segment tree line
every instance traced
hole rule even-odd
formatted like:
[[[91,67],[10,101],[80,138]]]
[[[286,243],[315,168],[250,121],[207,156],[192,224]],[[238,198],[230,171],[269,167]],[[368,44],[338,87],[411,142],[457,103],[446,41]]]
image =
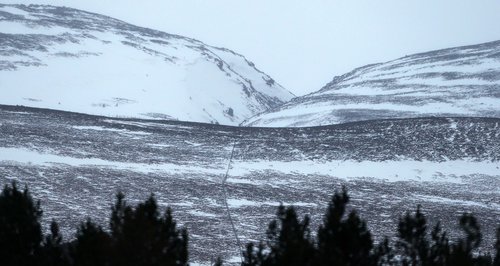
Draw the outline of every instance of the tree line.
[[[329,203],[322,223],[317,230],[316,236],[312,238],[309,226],[309,218],[307,214],[303,219],[299,219],[294,208],[282,206],[278,207],[277,218],[270,223],[266,233],[267,237],[257,245],[251,243],[247,245],[242,265],[247,266],[257,265],[261,266],[280,265],[298,266],[307,265],[361,265],[374,266],[381,265],[448,266],[489,265],[500,266],[500,226],[496,232],[497,241],[494,248],[496,256],[489,254],[480,254],[478,250],[482,237],[477,219],[472,214],[463,214],[459,220],[459,224],[465,237],[453,241],[449,239],[447,232],[443,230],[439,222],[429,231],[426,219],[419,206],[414,213],[407,213],[400,218],[397,228],[397,239],[394,244],[386,237],[382,242],[375,244],[365,221],[361,219],[355,210],[348,212],[346,208],[349,201],[349,197],[345,189],[341,192],[335,193]]]
[[[392,241],[386,238],[379,243],[375,243],[365,221],[353,210],[346,212],[350,197],[344,189],[333,195],[329,203],[322,223],[313,237],[310,227],[310,220],[307,215],[300,219],[293,207],[278,206],[277,218],[269,223],[265,239],[256,244],[248,243],[243,254],[242,266],[309,265],[413,265],[417,266],[460,265],[500,266],[500,226],[496,233],[497,240],[494,248],[495,254],[486,254],[478,252],[482,237],[478,221],[472,214],[463,214],[458,221],[464,237],[451,240],[438,222],[429,230],[425,216],[419,206],[414,213],[407,213],[400,218],[397,228],[397,239]],[[79,224],[75,238],[70,241],[64,241],[59,230],[58,224],[53,220],[50,225],[50,233],[43,235],[40,223],[42,212],[39,201],[33,200],[27,188],[20,191],[14,183],[5,186],[0,194],[0,265],[12,266],[16,265],[69,266],[188,265],[188,234],[186,228],[178,228],[169,207],[161,214],[153,196],[133,207],[126,202],[123,194],[118,193],[109,218],[109,228],[105,229],[88,219]],[[215,264],[222,265],[220,258]]]

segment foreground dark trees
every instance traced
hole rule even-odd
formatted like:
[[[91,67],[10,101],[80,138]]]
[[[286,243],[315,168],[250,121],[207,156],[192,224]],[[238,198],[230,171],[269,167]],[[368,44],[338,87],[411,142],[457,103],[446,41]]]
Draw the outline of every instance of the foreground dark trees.
[[[155,199],[151,195],[149,199],[133,208],[125,203],[123,194],[118,194],[117,199],[110,218],[110,230],[104,230],[89,219],[79,226],[75,240],[71,242],[63,242],[56,222],[52,222],[50,228],[50,234],[43,238],[39,221],[42,213],[39,202],[34,202],[26,187],[22,193],[14,183],[11,187],[5,186],[0,196],[0,265],[5,266],[31,265],[64,266],[68,265],[83,266],[113,266],[142,265],[146,266],[161,265],[187,265],[188,257],[187,247],[188,237],[185,229],[178,230],[169,208],[164,215],[160,215]]]
[[[371,234],[365,223],[354,210],[347,213],[346,208],[349,198],[345,189],[341,193],[335,193],[328,206],[322,225],[320,225],[315,238],[311,238],[311,233],[308,227],[309,219],[307,215],[300,221],[293,207],[286,208],[280,205],[277,215],[277,220],[272,221],[267,232],[267,240],[260,242],[257,247],[253,243],[248,244],[243,256],[245,266],[292,265],[399,265],[431,266],[446,265],[452,266],[469,265],[491,265],[500,266],[500,227],[497,232],[496,255],[494,260],[490,254],[479,254],[477,250],[481,241],[481,234],[477,221],[472,215],[464,214],[460,219],[460,225],[465,237],[451,242],[446,232],[443,232],[439,223],[434,226],[429,234],[426,219],[419,206],[414,214],[408,213],[399,219],[397,239],[393,245],[387,238],[376,246],[373,242]]]
[[[40,250],[40,245],[42,238],[41,228],[39,221],[42,214],[39,202],[34,202],[26,189],[22,192],[18,190],[14,183],[11,187],[6,186],[0,195],[0,258],[2,261],[1,265],[27,265],[36,262],[36,258],[37,254]]]
[[[364,220],[360,218],[354,210],[346,211],[349,198],[344,189],[341,193],[335,193],[329,204],[322,223],[315,234],[311,234],[308,215],[301,220],[293,207],[279,206],[276,220],[271,221],[268,228],[266,240],[256,245],[249,243],[243,253],[244,261],[242,265],[250,266],[299,265],[415,265],[427,266],[448,265],[489,265],[500,266],[500,226],[497,232],[497,241],[494,248],[496,256],[488,254],[481,254],[477,251],[482,237],[477,221],[472,215],[464,214],[459,221],[464,237],[451,241],[438,223],[429,230],[425,216],[418,207],[415,213],[406,213],[398,223],[397,237],[392,242],[386,239],[380,243],[375,244]],[[10,186],[5,186],[0,195],[0,265],[84,266],[171,265],[188,265],[188,236],[185,229],[178,229],[169,208],[163,215],[159,213],[157,203],[153,196],[134,207],[127,204],[122,194],[118,194],[110,216],[109,229],[104,229],[88,220],[79,225],[75,239],[70,242],[63,242],[57,223],[53,221],[50,226],[50,234],[43,236],[39,222],[42,214],[39,202],[34,201],[26,188],[21,192],[14,183]],[[223,264],[219,259],[217,265]]]

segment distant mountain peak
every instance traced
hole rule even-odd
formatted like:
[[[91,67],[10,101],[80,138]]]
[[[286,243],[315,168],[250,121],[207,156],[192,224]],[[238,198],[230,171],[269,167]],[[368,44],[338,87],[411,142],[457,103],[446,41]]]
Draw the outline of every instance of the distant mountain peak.
[[[375,119],[404,118],[434,116],[500,117],[500,41],[439,50],[406,56],[389,62],[368,65],[336,77],[319,91],[294,99],[283,105],[249,119],[243,124],[253,126],[314,126]]]
[[[119,117],[157,118],[236,125],[256,114],[278,106],[292,98],[293,94],[289,92],[244,57],[228,49],[214,47],[197,40],[137,26],[105,16],[70,8],[41,5],[0,5],[0,87],[3,93],[0,104],[13,104]]]

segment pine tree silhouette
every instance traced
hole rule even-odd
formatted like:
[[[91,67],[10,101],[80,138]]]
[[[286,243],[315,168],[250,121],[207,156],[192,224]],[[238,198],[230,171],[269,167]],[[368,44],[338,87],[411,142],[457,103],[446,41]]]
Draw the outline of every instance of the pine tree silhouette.
[[[313,265],[313,260],[315,252],[314,245],[311,240],[309,228],[309,217],[306,215],[302,221],[298,220],[297,215],[293,207],[286,208],[280,204],[277,214],[278,220],[273,220],[269,225],[267,232],[267,240],[265,244],[261,243],[256,251],[251,243],[248,245],[244,257],[245,260],[242,265],[287,265],[292,266]]]
[[[268,244],[271,250],[271,253],[268,259],[276,265],[309,265],[314,253],[314,247],[310,237],[309,224],[309,217],[306,215],[302,221],[300,222],[293,207],[286,208],[281,205],[278,210],[278,214],[279,224],[276,220],[270,223],[267,234],[268,238]]]
[[[428,260],[428,255],[429,245],[426,234],[427,226],[425,217],[421,211],[419,204],[414,216],[407,212],[405,216],[400,219],[398,226],[398,235],[400,239],[397,243],[397,247],[402,250],[403,256],[402,261],[403,265],[425,265]]]
[[[6,185],[0,195],[0,265],[6,266],[15,265],[33,265],[37,262],[35,256],[39,252],[42,239],[41,227],[39,221],[42,214],[39,202],[34,202],[27,188],[22,192],[17,189],[16,182],[10,186]]]
[[[451,250],[450,262],[449,265],[454,265],[459,266],[464,265],[483,265],[488,263],[484,261],[487,259],[481,256],[473,257],[473,250],[479,247],[481,240],[482,234],[481,236],[479,225],[476,220],[472,215],[468,214],[463,214],[460,220],[460,228],[464,231],[465,235],[465,239],[459,239],[456,243],[452,245]]]
[[[431,233],[432,245],[430,248],[430,253],[428,257],[427,265],[448,265],[450,258],[450,246],[448,237],[446,232],[443,232],[439,221],[434,227]]]
[[[127,205],[122,194],[118,194],[116,203],[112,211],[111,221],[110,222],[114,248],[113,265],[141,265],[145,266],[162,265],[187,265],[188,257],[187,245],[188,241],[187,231],[184,229],[180,230],[176,228],[176,223],[173,219],[170,208],[160,217],[156,201],[152,195],[151,197],[143,203],[138,204],[135,209]]]
[[[496,255],[494,259],[493,265],[496,266],[500,266],[500,226],[499,226],[496,232],[496,243],[495,245]]]
[[[71,253],[72,257],[73,265],[78,266],[105,266],[110,265],[113,254],[111,236],[99,226],[95,225],[89,218],[87,221],[79,226],[77,233],[77,238],[73,245],[73,249]]]
[[[372,252],[372,262],[369,264],[380,266],[385,265],[383,266],[397,265],[397,263],[395,259],[395,255],[393,249],[390,244],[389,240],[386,236],[383,241],[382,241],[376,246],[375,246],[373,251]]]
[[[43,244],[38,256],[38,265],[51,266],[64,266],[69,265],[68,259],[63,249],[63,240],[62,236],[59,231],[59,225],[53,220],[50,225],[50,235],[46,236],[43,242]]]
[[[323,223],[318,230],[318,253],[315,265],[369,265],[373,263],[371,252],[373,245],[371,234],[367,228],[366,223],[359,218],[355,211],[351,211],[345,220],[344,216],[349,199],[346,189],[344,187],[342,193],[335,193],[330,202]]]
[[[402,265],[442,266],[464,266],[475,265],[480,266],[493,264],[491,257],[489,255],[479,254],[475,252],[480,244],[482,235],[476,219],[470,214],[465,214],[461,216],[459,223],[465,235],[465,239],[458,239],[451,245],[446,232],[442,231],[440,223],[436,224],[431,233],[431,244],[427,241],[425,216],[421,213],[419,205],[414,216],[407,213],[404,217],[400,219],[398,230],[400,240],[396,243],[400,251]]]
[[[242,265],[243,266],[252,266],[257,265],[261,266],[268,265],[273,265],[270,263],[266,262],[265,247],[263,242],[260,242],[257,248],[255,247],[253,243],[248,243],[246,247],[246,249],[243,255],[244,262],[243,260]]]

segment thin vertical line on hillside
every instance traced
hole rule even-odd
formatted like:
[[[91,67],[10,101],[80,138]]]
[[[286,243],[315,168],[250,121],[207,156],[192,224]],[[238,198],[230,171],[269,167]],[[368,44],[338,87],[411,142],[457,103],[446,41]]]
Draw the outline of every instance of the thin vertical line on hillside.
[[[227,201],[226,180],[227,180],[232,161],[234,155],[234,151],[237,143],[238,142],[234,141],[232,148],[230,157],[228,163],[225,175],[222,181],[223,195],[225,205],[230,223],[237,243],[240,259],[243,264],[243,257],[242,253],[243,251],[241,243],[235,226],[232,217]]]

